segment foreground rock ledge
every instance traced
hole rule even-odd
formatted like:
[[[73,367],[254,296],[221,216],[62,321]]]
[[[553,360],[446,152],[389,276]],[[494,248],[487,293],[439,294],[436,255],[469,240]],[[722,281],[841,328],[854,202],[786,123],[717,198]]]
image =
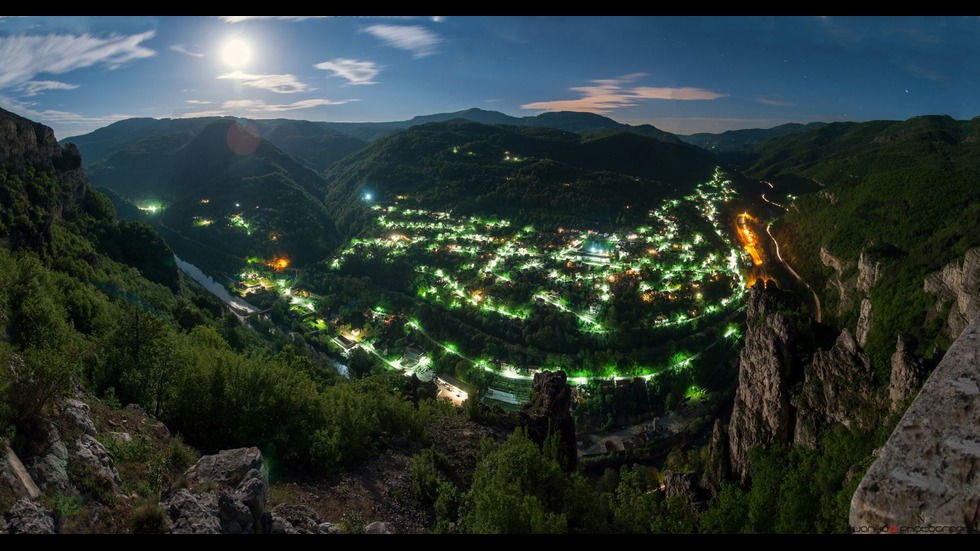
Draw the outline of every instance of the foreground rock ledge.
[[[851,528],[858,532],[881,531],[918,532],[962,533],[980,529],[980,317],[976,317],[964,330],[929,378],[860,484],[851,502],[849,520]]]

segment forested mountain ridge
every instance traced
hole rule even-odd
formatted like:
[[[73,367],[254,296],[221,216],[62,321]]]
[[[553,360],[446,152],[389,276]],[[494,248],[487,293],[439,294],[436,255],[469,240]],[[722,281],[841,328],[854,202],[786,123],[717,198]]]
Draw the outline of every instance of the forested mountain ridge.
[[[379,140],[335,164],[325,175],[330,187],[325,199],[341,227],[359,227],[358,214],[365,193],[370,193],[377,201],[390,202],[398,198],[430,208],[484,213],[510,217],[524,213],[524,222],[545,221],[556,225],[573,221],[612,225],[619,216],[641,217],[667,197],[682,195],[695,184],[709,179],[716,165],[708,155],[695,148],[626,132],[581,135],[547,128],[496,126],[457,121],[422,125]],[[630,205],[633,212],[626,212],[623,205]]]
[[[312,168],[284,152],[262,137],[255,123],[241,124],[231,118],[154,121],[148,125],[119,123],[90,135],[93,139],[106,134],[98,144],[126,144],[108,149],[101,160],[88,165],[87,171],[94,185],[107,190],[118,203],[118,211],[130,217],[137,206],[143,211],[138,218],[157,227],[182,257],[215,273],[236,268],[247,257],[287,257],[299,266],[320,260],[339,244],[337,232],[321,201],[328,185]],[[288,137],[287,123],[279,129]],[[139,126],[134,132],[125,132],[129,126]]]

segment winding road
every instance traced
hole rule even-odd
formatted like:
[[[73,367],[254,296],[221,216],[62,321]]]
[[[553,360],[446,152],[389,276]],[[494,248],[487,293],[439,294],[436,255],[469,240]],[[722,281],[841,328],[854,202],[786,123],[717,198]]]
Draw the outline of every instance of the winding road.
[[[785,260],[781,257],[779,245],[771,232],[771,224],[769,224],[766,229],[776,248],[776,255],[779,260],[793,276],[806,286],[808,290],[812,293],[816,307],[816,318],[817,323],[821,323],[821,307],[818,295],[815,292],[809,284],[799,276]]]

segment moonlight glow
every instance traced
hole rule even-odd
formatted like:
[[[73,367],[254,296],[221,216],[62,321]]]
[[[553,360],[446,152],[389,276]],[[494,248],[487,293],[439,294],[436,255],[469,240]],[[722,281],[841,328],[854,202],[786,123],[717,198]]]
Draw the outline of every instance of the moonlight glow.
[[[252,48],[248,43],[240,39],[231,39],[224,43],[221,50],[221,55],[224,62],[230,66],[235,68],[242,67],[250,61],[252,54]]]

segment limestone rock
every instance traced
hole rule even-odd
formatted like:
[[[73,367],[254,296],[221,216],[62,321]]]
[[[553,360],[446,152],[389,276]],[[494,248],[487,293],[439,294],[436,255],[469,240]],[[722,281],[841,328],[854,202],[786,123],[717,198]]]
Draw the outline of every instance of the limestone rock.
[[[716,419],[713,427],[712,436],[709,446],[703,475],[700,483],[701,487],[707,489],[713,497],[720,489],[722,481],[729,480],[731,470],[729,460],[728,435],[722,428],[720,419]]]
[[[882,264],[881,260],[872,254],[862,250],[858,263],[858,277],[856,285],[858,291],[867,296],[873,286],[880,277]]]
[[[191,483],[203,483],[209,481],[231,486],[236,485],[244,480],[246,474],[253,470],[261,470],[263,474],[265,470],[262,455],[257,447],[224,450],[214,455],[204,456],[193,466],[188,469],[185,474]]]
[[[697,473],[693,471],[683,472],[668,471],[664,471],[664,480],[665,496],[668,500],[673,497],[680,496],[685,500],[696,510],[703,510],[707,497],[703,489],[699,486],[698,481]]]
[[[170,495],[165,494],[160,504],[166,513],[168,518],[169,528],[168,532],[178,534],[216,534],[221,533],[221,523],[218,502],[214,492],[207,492],[196,494],[187,489],[182,489]]]
[[[271,510],[263,519],[264,524],[266,518],[270,518],[276,523],[275,526],[288,526],[288,530],[292,530],[291,533],[310,534],[320,533],[319,526],[325,523],[314,510],[307,506],[303,505],[294,505],[280,504]],[[269,533],[277,533],[275,527],[269,527]]]
[[[540,444],[544,442],[549,430],[560,435],[563,448],[568,459],[572,465],[577,457],[574,421],[571,415],[571,390],[567,382],[567,377],[564,371],[535,373],[532,385],[531,399],[521,412],[521,422],[525,425],[532,440]]]
[[[29,466],[29,471],[34,480],[43,490],[53,492],[66,494],[75,492],[67,472],[69,453],[67,448],[61,439],[58,430],[52,425],[48,425],[48,439],[46,451],[38,455]]]
[[[392,533],[389,529],[386,524],[380,521],[374,521],[367,525],[364,529],[364,534],[390,534]]]
[[[850,262],[846,262],[838,258],[825,248],[821,247],[819,254],[820,260],[824,265],[832,268],[837,272],[838,278],[842,277],[844,272],[851,268],[854,265]]]
[[[757,447],[767,447],[778,442],[787,443],[792,439],[793,422],[789,383],[794,371],[794,349],[800,339],[799,331],[779,309],[787,307],[784,294],[773,285],[766,287],[760,280],[749,290],[745,345],[740,355],[739,380],[729,431],[729,436],[732,472],[743,484],[748,478],[748,450]]]
[[[875,411],[881,406],[876,401],[874,374],[868,356],[862,352],[856,340],[845,328],[839,336],[834,346],[828,351],[819,350],[814,354],[812,365],[806,370],[803,388],[798,398],[795,444],[816,447],[818,434],[823,428],[836,424],[848,427],[868,428]]]
[[[932,373],[859,485],[851,501],[849,521],[852,529],[860,531],[864,527],[898,526],[911,531],[923,528],[934,531],[943,526],[946,534],[955,529],[961,534],[980,526],[980,494],[977,490],[977,474],[980,470],[980,317],[977,317],[961,334]]]
[[[40,505],[27,498],[20,498],[5,516],[7,524],[7,532],[11,534],[55,534],[54,518],[52,512],[45,509]]]
[[[891,358],[891,364],[892,368],[889,389],[892,410],[895,410],[918,390],[921,385],[925,370],[922,359],[914,355],[919,343],[913,336],[906,333],[898,333],[896,351]]]
[[[221,528],[221,532],[227,534],[243,534],[252,533],[255,520],[250,509],[243,502],[227,491],[221,491],[218,500],[218,505]]]
[[[930,275],[925,279],[924,290],[929,293],[938,295],[940,302],[955,301],[948,317],[949,337],[955,340],[973,317],[980,313],[980,248],[967,251],[962,262],[953,262],[944,267],[941,271]]]
[[[90,407],[84,402],[74,399],[69,399],[65,401],[63,409],[63,415],[67,417],[70,421],[88,435],[93,436],[97,435],[96,427],[90,417]]]
[[[198,529],[207,531],[213,529],[222,533],[252,533],[267,517],[265,509],[268,496],[268,479],[261,452],[256,448],[241,448],[232,450],[225,450],[213,455],[205,456],[183,474],[193,487],[170,495],[165,503],[172,526],[181,526],[180,530]],[[192,516],[186,519],[180,511],[182,504],[192,499],[197,505],[192,508]],[[270,528],[276,526],[284,533],[288,532],[289,523],[284,521],[277,524],[269,517]],[[217,523],[217,527],[212,526],[211,516]]]
[[[855,334],[857,342],[862,347],[866,344],[868,335],[870,333],[873,316],[872,307],[872,303],[867,297],[861,300],[860,309],[860,315],[858,320]]]
[[[9,446],[6,440],[0,440],[0,476],[14,492],[18,495],[26,496],[31,499],[37,499],[41,494],[41,492],[15,452]]]
[[[79,460],[92,464],[95,468],[98,475],[112,482],[114,492],[118,494],[124,487],[114,463],[114,459],[101,443],[91,436],[87,434],[83,434],[76,442],[76,448],[75,457]]]

